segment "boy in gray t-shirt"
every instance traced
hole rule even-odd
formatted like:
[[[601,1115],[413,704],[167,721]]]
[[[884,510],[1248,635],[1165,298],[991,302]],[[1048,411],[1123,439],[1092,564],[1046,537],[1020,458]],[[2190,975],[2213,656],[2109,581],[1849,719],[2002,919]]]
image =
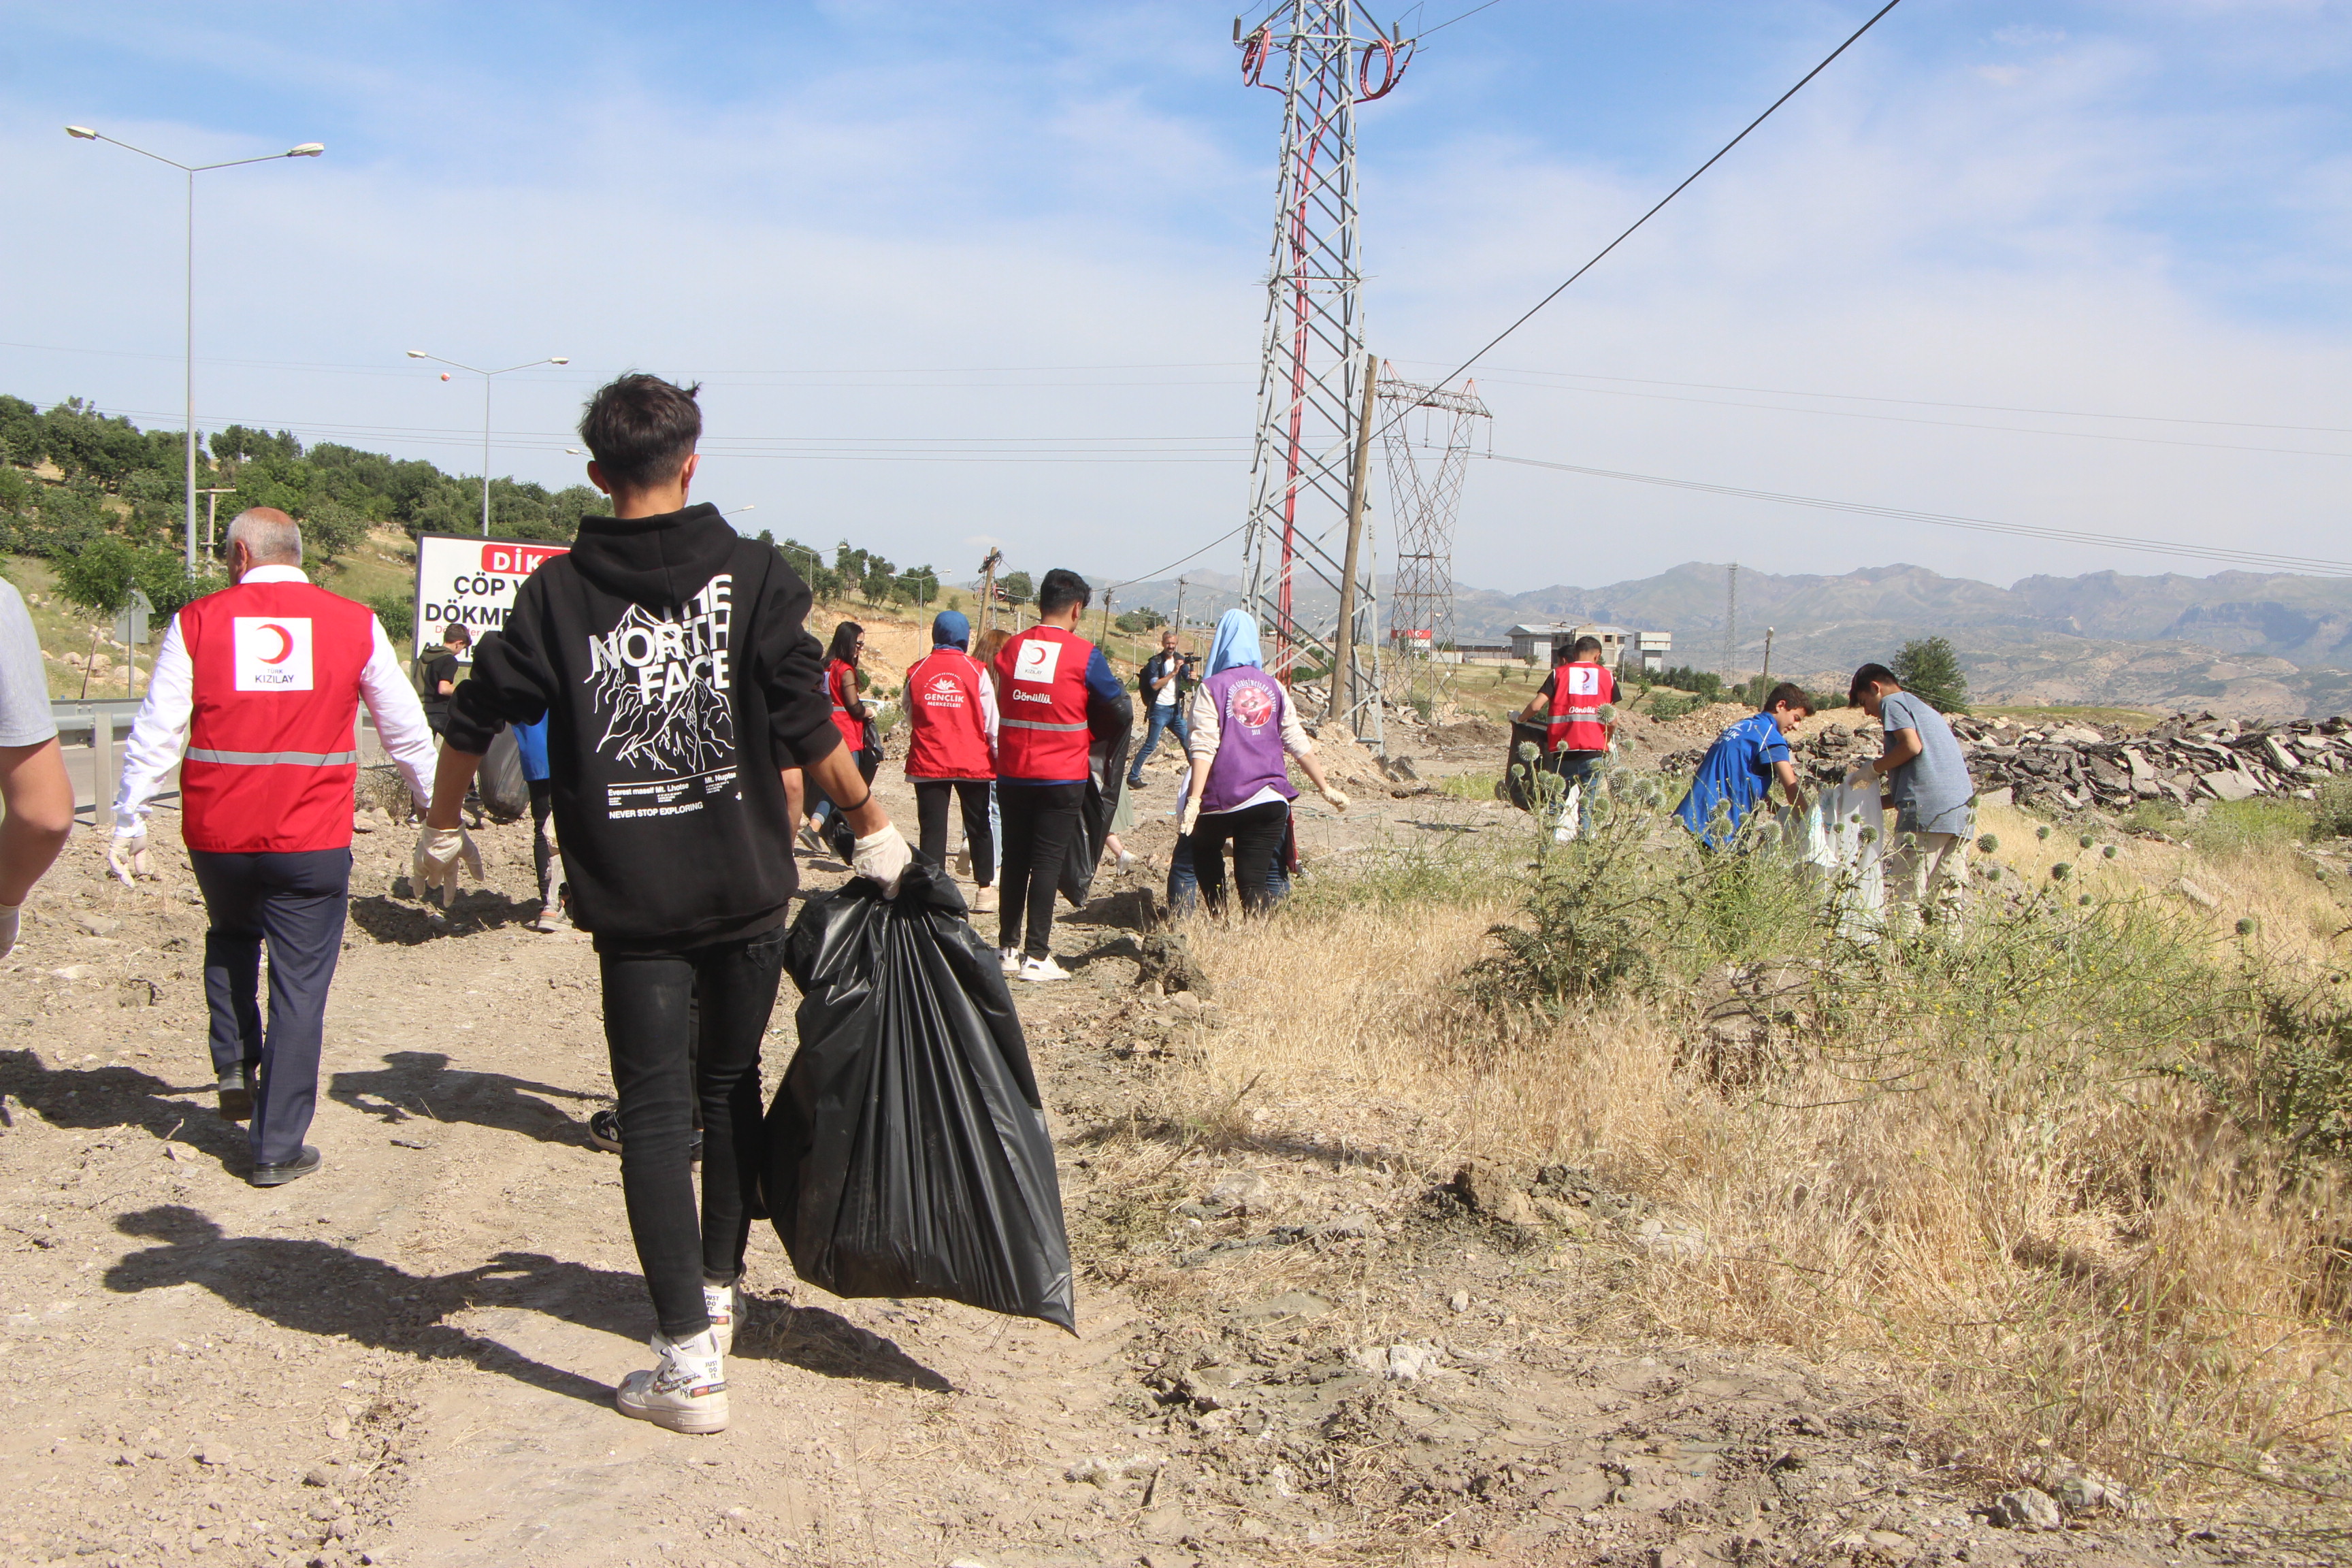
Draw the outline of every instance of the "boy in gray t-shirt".
[[[0,580],[0,801],[6,814],[0,825],[0,956],[13,949],[19,927],[19,907],[65,844],[74,820],[74,795],[64,768],[49,703],[47,677],[36,632],[21,596],[13,585]]]
[[[1905,691],[1893,673],[1882,665],[1866,664],[1854,673],[1849,700],[1884,725],[1885,752],[1871,767],[1882,781],[1885,804],[1896,809],[1895,840],[1885,861],[1885,884],[1891,900],[1917,914],[1948,900],[1956,919],[1962,892],[1966,846],[1973,829],[1971,803],[1975,790],[1958,741],[1943,715],[1917,696]]]

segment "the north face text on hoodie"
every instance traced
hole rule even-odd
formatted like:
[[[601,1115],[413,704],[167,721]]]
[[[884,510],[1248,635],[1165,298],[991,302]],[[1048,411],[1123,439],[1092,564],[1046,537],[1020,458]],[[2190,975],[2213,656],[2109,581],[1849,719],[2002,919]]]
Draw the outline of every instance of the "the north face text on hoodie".
[[[680,619],[631,604],[610,632],[589,635],[589,683],[604,731],[595,748],[615,764],[647,776],[607,784],[607,817],[612,820],[673,816],[700,810],[708,798],[724,793],[740,796],[730,665],[732,574],[720,572],[687,603]]]

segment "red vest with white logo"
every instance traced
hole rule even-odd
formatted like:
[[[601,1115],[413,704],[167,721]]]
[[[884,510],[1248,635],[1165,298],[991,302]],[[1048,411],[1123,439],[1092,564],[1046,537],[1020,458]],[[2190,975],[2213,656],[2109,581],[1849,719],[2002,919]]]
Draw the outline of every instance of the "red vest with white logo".
[[[178,630],[192,664],[194,701],[188,743],[181,772],[184,837],[190,849],[228,853],[313,851],[346,847],[352,839],[356,771],[355,724],[361,677],[374,649],[374,615],[367,607],[304,582],[239,584],[194,601],[178,612]]]
[[[1094,652],[1093,645],[1069,630],[1040,625],[1012,637],[998,654],[996,663],[1000,705],[999,772],[1003,778],[1040,781],[1076,781],[1088,777],[1090,734],[1087,713],[1087,670]]]
[[[1608,745],[1607,726],[1599,719],[1598,709],[1615,700],[1614,679],[1605,668],[1596,663],[1571,663],[1555,668],[1548,735],[1549,752],[1604,752]]]
[[[846,747],[854,752],[865,745],[864,723],[852,713],[847,704],[855,698],[856,675],[855,668],[845,660],[834,659],[828,661],[826,676],[827,689],[831,703],[832,719]]]
[[[994,777],[982,703],[981,684],[988,678],[981,666],[967,654],[953,647],[939,647],[910,668],[907,677],[911,737],[905,772],[910,779],[982,781]]]

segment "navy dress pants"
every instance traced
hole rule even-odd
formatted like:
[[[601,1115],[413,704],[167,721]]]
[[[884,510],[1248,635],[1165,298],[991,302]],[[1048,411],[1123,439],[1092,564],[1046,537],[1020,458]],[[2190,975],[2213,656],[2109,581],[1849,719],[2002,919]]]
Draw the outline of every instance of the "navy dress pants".
[[[230,853],[190,850],[190,859],[211,920],[205,948],[205,983],[211,1024],[210,1047],[217,1081],[233,1085],[247,1075],[257,1079],[249,1134],[256,1164],[281,1164],[296,1158],[314,1115],[327,996],[338,961],[347,912],[352,852],[347,848],[295,852]],[[269,955],[269,1005],[266,1030],[257,998],[259,961],[265,942]]]

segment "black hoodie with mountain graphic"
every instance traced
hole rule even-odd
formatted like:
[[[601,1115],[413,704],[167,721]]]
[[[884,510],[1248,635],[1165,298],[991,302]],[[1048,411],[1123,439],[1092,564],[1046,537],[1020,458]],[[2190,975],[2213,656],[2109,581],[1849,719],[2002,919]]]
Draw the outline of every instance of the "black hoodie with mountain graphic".
[[[841,743],[823,687],[823,651],[805,627],[811,591],[773,546],[740,538],[709,504],[639,519],[584,518],[572,551],[541,565],[523,583],[502,628],[481,637],[471,673],[451,698],[446,741],[464,752],[485,752],[501,722],[531,723],[546,716],[553,813],[576,923],[595,934],[599,951],[673,951],[752,935],[781,923],[796,884],[791,816],[779,770],[816,762]]]

